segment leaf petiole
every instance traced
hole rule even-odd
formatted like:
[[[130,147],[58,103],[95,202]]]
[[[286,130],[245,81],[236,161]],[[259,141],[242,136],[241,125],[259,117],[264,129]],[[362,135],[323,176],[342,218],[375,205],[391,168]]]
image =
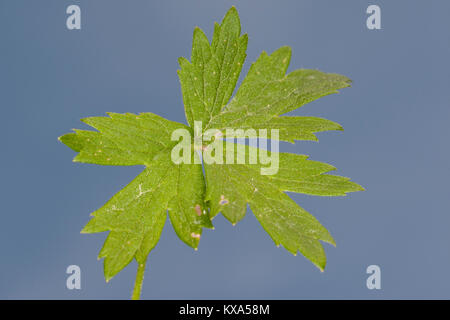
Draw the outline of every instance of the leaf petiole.
[[[140,300],[141,293],[144,276],[146,264],[145,260],[143,263],[138,263],[138,267],[137,271],[136,278],[132,295],[132,300]]]

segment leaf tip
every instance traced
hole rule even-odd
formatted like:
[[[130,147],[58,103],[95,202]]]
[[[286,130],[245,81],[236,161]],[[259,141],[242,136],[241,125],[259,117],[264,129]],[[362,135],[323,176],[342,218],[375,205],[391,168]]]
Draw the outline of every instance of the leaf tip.
[[[366,191],[366,189],[360,185],[354,182],[350,181],[352,185],[351,191],[350,189],[347,193],[351,192]]]
[[[81,118],[80,121],[84,123],[89,124],[88,121],[89,123],[89,117],[84,117],[86,118]]]
[[[322,239],[321,240],[327,243],[332,245],[332,246],[336,247],[336,243],[333,237],[327,232],[327,236]]]
[[[227,12],[224,17],[222,21],[221,26],[226,26],[224,25],[233,26],[236,28],[233,28],[237,35],[239,35],[241,30],[239,14],[235,6],[233,5]]]
[[[237,9],[235,5],[232,5],[228,11],[227,14],[230,13],[231,15],[231,13],[235,14],[239,13],[237,11]]]
[[[321,273],[323,273],[325,271],[326,263],[326,258],[322,261],[313,262],[314,265],[318,268]]]
[[[178,60],[178,62],[181,68],[182,66],[182,69],[185,64],[189,64],[189,61],[184,57],[179,57]],[[180,74],[181,70],[177,70],[178,74]]]
[[[208,40],[205,34],[202,29],[198,26],[195,26],[194,29],[193,34],[194,42],[197,37],[201,37],[204,39],[202,40],[208,41]]]

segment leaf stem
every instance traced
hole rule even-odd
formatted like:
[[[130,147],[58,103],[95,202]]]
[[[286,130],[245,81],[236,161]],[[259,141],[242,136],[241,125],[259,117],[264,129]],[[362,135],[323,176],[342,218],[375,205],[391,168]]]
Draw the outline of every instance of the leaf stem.
[[[138,263],[138,267],[137,271],[136,278],[132,295],[132,300],[139,300],[141,295],[141,291],[143,282],[145,269],[146,265],[146,261],[145,261],[141,263]]]

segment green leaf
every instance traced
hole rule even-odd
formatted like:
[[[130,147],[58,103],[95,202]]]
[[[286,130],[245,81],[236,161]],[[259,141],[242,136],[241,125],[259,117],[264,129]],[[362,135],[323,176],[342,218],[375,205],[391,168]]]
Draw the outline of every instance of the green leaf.
[[[291,52],[290,47],[283,47],[273,52],[270,56],[263,52],[258,59],[251,67],[236,95],[228,105],[218,114],[213,117],[207,128],[216,128],[222,130],[229,128],[278,128],[281,132],[280,139],[291,142],[295,140],[315,140],[314,132],[329,130],[339,130],[343,129],[337,124],[323,119],[296,117],[278,117],[281,115],[296,109],[323,96],[338,92],[338,89],[350,86],[350,80],[344,76],[324,73],[320,71],[301,69],[285,74],[290,62]]]
[[[320,240],[333,244],[334,240],[325,228],[312,216],[290,199],[283,191],[289,191],[313,195],[340,196],[350,192],[363,190],[362,187],[346,178],[325,173],[336,169],[332,166],[321,162],[308,160],[308,156],[285,153],[279,153],[279,171],[273,175],[261,175],[261,169],[264,165],[259,164],[238,164],[238,156],[247,157],[253,152],[259,157],[259,149],[247,146],[239,148],[237,144],[217,140],[207,148],[217,148],[217,144],[224,144],[224,150],[234,149],[234,164],[226,164],[225,156],[222,164],[205,164],[205,170],[207,185],[206,199],[211,210],[209,215],[214,218],[220,211],[233,224],[239,222],[245,215],[248,203],[253,212],[263,227],[269,234],[277,246],[282,245],[293,254],[300,252],[323,271],[326,260]],[[258,158],[257,163],[263,162]],[[275,154],[268,152],[269,156]]]
[[[296,116],[285,116],[281,117],[274,117],[269,121],[252,124],[243,124],[238,127],[243,131],[235,131],[235,137],[245,137],[246,131],[248,129],[266,129],[270,132],[271,129],[278,129],[279,133],[278,139],[281,141],[285,141],[293,143],[297,140],[302,140],[319,141],[314,133],[333,130],[343,130],[342,126],[335,122],[329,120],[316,117]],[[232,129],[235,127],[229,126],[222,127],[224,137],[226,137],[226,129]],[[270,138],[274,140],[274,137]]]
[[[245,59],[248,38],[246,34],[240,35],[241,30],[239,17],[236,9],[232,7],[225,16],[221,24],[215,24],[212,43],[210,44],[206,36],[200,28],[195,28],[193,38],[193,43],[191,57],[191,62],[184,58],[179,58],[179,63],[181,68],[178,72],[182,90],[186,116],[189,124],[193,126],[195,121],[202,121],[207,124],[212,117],[218,113],[228,102],[233,92]]]
[[[265,150],[264,146],[255,147],[234,143],[234,139],[249,137],[249,130],[261,130],[270,132],[269,139],[287,141],[293,143],[297,140],[318,140],[314,133],[331,130],[342,130],[341,125],[329,120],[308,116],[289,116],[285,114],[321,97],[334,93],[350,85],[350,80],[343,76],[314,70],[300,69],[286,74],[291,56],[291,48],[283,47],[269,55],[263,52],[252,66],[233,98],[232,97],[246,56],[247,34],[241,35],[241,27],[237,10],[233,7],[227,12],[220,25],[216,23],[211,43],[201,29],[195,27],[190,61],[180,57],[179,76],[188,126],[167,120],[151,113],[133,114],[108,113],[109,117],[92,117],[81,120],[95,130],[79,130],[63,135],[58,139],[77,153],[73,161],[105,165],[144,165],[144,170],[100,208],[92,213],[92,218],[84,228],[82,233],[110,232],[98,256],[104,259],[104,272],[107,282],[134,259],[139,263],[133,298],[139,298],[148,254],[158,243],[167,215],[178,237],[189,246],[197,249],[203,228],[212,228],[211,219],[221,212],[233,225],[245,217],[248,206],[276,245],[281,245],[294,254],[300,252],[322,271],[327,259],[321,242],[336,244],[329,232],[310,214],[294,202],[285,192],[292,192],[320,196],[343,196],[350,192],[364,190],[361,186],[344,177],[328,174],[336,168],[328,164],[310,160],[308,156]],[[180,163],[172,159],[172,152],[179,142],[172,139],[175,130],[185,130],[190,136],[183,154],[189,161]],[[210,136],[209,128],[217,131],[212,143],[207,143],[203,139]],[[199,153],[204,161],[208,155],[214,155],[217,163],[201,162]],[[197,121],[201,121],[202,132],[196,132],[199,127]],[[277,163],[275,171],[267,169]],[[233,136],[227,129],[235,130]],[[278,129],[279,135],[271,132]]]
[[[213,228],[203,200],[205,187],[201,164],[174,164],[170,157],[172,148],[176,143],[170,139],[173,130],[186,127],[180,124],[166,120],[153,114],[147,113],[138,115],[109,113],[110,117],[98,117],[83,119],[84,122],[99,130],[98,132],[81,130],[60,137],[61,141],[79,153],[73,161],[99,164],[130,165],[144,164],[147,168],[129,184],[110,199],[103,207],[92,213],[93,217],[82,231],[83,233],[110,232],[98,258],[104,258],[104,271],[107,282],[135,258],[139,263],[143,263],[158,241],[166,219],[167,209],[174,229],[182,241],[196,249],[199,242],[203,227]],[[192,161],[199,155],[191,153]]]
[[[93,117],[82,119],[83,122],[98,130],[98,132],[83,130],[75,130],[75,133],[71,133],[61,136],[59,139],[73,150],[80,153],[74,158],[75,162],[91,163],[105,165],[148,165],[154,156],[164,150],[169,153],[176,143],[170,139],[171,135],[174,130],[187,127],[182,124],[170,121],[151,113],[144,113],[137,115],[129,113],[125,114],[112,113],[108,113],[109,117]]]

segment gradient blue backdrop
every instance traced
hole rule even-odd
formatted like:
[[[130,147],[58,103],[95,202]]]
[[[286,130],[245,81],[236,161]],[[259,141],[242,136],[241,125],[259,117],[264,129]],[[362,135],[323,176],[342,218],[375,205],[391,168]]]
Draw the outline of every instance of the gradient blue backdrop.
[[[89,218],[89,213],[101,206],[140,171],[141,167],[106,167],[72,163],[74,152],[57,141],[57,137],[73,128],[86,128],[78,119],[113,112],[153,112],[172,120],[185,122],[181,94],[176,72],[178,56],[189,57],[193,27],[199,25],[210,37],[214,21],[220,20],[231,5],[235,4],[240,12],[244,32],[249,34],[248,58],[243,75],[262,50],[270,52],[283,45],[289,45],[294,49],[290,68],[315,68],[348,76],[354,80],[353,87],[314,102],[293,113],[320,116],[342,123],[346,131],[319,134],[320,143],[298,142],[294,145],[282,144],[281,150],[309,154],[312,159],[335,164],[338,174],[349,176],[367,189],[340,199],[292,195],[298,203],[313,214],[331,231],[337,242],[337,249],[327,245],[328,266],[322,274],[302,256],[294,257],[282,248],[277,248],[250,212],[235,228],[219,216],[214,221],[217,230],[204,232],[198,253],[179,241],[168,222],[160,241],[150,256],[143,291],[143,298],[374,298],[450,298],[450,255],[449,168],[450,34],[450,1],[336,1],[330,0],[252,1],[151,1],[1,0],[0,5],[0,95],[2,144],[0,162],[1,190],[0,255],[0,298],[14,299],[55,298],[65,299],[129,298],[136,269],[134,262],[108,284],[103,279],[102,262],[95,259],[107,234],[81,235],[80,231]],[[366,9],[369,4],[379,4],[382,10],[382,30],[370,31],[365,27]],[[66,30],[66,7],[71,4],[79,4],[82,11],[82,31]],[[80,265],[82,272],[82,290],[67,291],[65,269],[70,264]],[[366,267],[373,263],[382,268],[382,290],[366,289]]]

